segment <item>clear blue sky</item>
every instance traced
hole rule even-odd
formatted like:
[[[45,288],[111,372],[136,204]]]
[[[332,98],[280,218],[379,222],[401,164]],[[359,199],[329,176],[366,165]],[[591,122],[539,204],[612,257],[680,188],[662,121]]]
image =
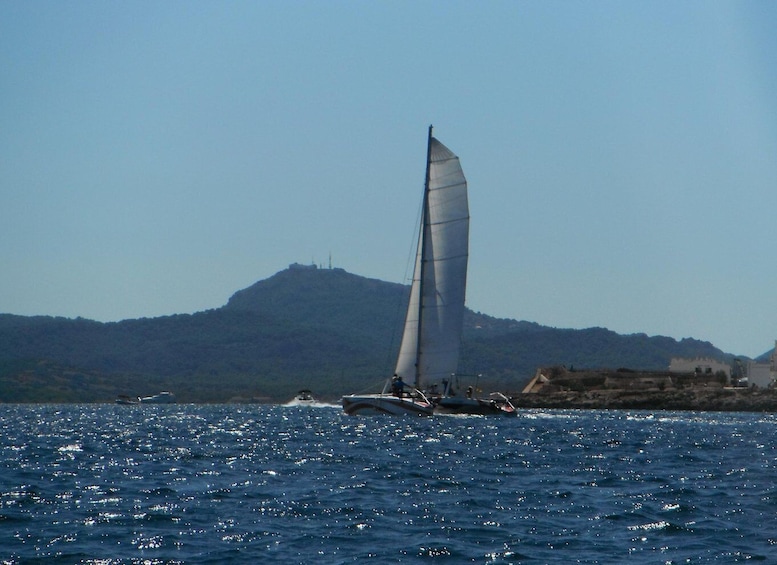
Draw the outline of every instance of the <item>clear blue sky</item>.
[[[667,1],[663,2],[359,2],[38,1],[0,2],[0,313],[84,317],[104,321],[199,311],[224,305],[230,295],[295,263],[329,263],[364,276],[405,283],[423,182],[426,126],[460,156],[469,182],[472,220],[468,307],[484,313],[565,328],[606,327],[618,332],[706,339],[727,352],[755,356],[771,348],[777,335],[775,232],[777,190],[777,2]]]

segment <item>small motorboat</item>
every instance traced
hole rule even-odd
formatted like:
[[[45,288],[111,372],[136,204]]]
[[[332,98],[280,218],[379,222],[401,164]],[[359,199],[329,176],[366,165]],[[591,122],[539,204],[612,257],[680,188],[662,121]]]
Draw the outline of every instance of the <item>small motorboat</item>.
[[[133,398],[127,395],[120,395],[116,398],[115,403],[121,405],[131,405],[138,404],[139,400],[138,398]]]
[[[164,391],[155,395],[147,397],[142,397],[138,399],[140,403],[145,404],[170,404],[176,402],[175,396],[170,392]]]
[[[298,392],[294,400],[300,403],[311,403],[315,402],[315,398],[313,396],[311,391],[307,389],[303,389]]]

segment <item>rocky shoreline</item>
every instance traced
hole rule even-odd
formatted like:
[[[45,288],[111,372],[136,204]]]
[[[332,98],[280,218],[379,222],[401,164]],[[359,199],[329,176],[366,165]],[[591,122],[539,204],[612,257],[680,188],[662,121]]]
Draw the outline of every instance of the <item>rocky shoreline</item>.
[[[709,389],[701,388],[661,391],[596,390],[580,391],[557,391],[519,394],[511,397],[511,402],[518,408],[594,409],[665,410],[692,411],[706,411],[777,412],[777,390],[769,389],[739,388],[725,388],[715,387]]]

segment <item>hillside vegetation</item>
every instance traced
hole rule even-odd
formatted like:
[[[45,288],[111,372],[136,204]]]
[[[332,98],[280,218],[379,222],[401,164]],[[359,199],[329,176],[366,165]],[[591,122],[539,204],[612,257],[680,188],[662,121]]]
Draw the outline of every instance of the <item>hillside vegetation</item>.
[[[224,307],[197,313],[105,323],[82,319],[0,315],[0,402],[110,402],[119,394],[143,395],[172,390],[180,402],[285,401],[301,388],[311,388],[318,398],[334,400],[343,394],[377,389],[393,371],[409,290],[406,286],[357,276],[338,269],[293,266],[234,294]],[[481,374],[479,385],[484,390],[519,391],[538,366],[619,367],[659,370],[667,368],[671,357],[697,357],[732,358],[709,343],[696,340],[618,334],[602,328],[575,330],[548,328],[532,322],[500,319],[467,310],[460,373]]]

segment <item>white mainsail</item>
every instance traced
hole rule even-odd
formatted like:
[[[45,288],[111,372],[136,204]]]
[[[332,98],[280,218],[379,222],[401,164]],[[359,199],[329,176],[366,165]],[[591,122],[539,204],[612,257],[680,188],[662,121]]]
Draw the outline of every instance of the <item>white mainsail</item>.
[[[448,378],[455,373],[457,368],[463,323],[468,255],[469,215],[466,182],[458,157],[431,135],[430,127],[428,169],[419,241],[405,326],[395,372],[405,380],[414,382],[415,388],[422,389],[424,385]]]

